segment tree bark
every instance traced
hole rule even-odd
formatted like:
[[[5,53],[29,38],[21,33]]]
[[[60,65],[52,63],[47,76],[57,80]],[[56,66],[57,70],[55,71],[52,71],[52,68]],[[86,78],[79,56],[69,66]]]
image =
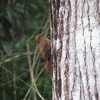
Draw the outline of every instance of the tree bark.
[[[100,100],[100,4],[99,0],[50,0],[50,9],[51,27],[50,25],[51,33],[52,44],[53,66],[54,64],[53,71],[53,100]]]

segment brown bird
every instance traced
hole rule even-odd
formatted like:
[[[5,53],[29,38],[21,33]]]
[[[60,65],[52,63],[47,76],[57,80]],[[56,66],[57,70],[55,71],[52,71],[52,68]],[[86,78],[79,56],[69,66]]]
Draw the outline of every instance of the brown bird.
[[[44,67],[47,72],[51,74],[52,74],[53,66],[51,56],[51,43],[50,39],[47,38],[47,37],[40,33],[41,34],[38,34],[35,38],[35,40],[37,45],[37,49],[40,56],[43,60],[44,64]]]

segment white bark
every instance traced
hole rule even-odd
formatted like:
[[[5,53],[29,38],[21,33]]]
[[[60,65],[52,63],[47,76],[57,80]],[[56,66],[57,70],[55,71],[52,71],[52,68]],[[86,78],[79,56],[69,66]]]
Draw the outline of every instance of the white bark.
[[[56,68],[54,68],[54,75],[53,79],[55,80],[53,84],[54,84],[53,95],[53,100],[100,100],[100,9],[100,5],[99,0],[60,0],[60,4],[59,9],[54,9],[59,11],[58,16],[58,18],[55,14],[53,17],[58,20],[57,21],[56,29],[52,26],[53,32],[53,40],[55,43],[53,42],[53,47],[55,51],[57,59],[54,58],[55,60],[54,64],[57,60]],[[57,91],[56,87],[59,81],[55,81],[60,79],[61,85],[60,89],[57,89],[60,91]],[[57,3],[59,1],[57,0],[53,0]],[[56,34],[56,38],[58,39],[55,39],[55,33]],[[58,92],[60,92],[60,96]],[[54,22],[52,23],[55,23],[55,19]]]

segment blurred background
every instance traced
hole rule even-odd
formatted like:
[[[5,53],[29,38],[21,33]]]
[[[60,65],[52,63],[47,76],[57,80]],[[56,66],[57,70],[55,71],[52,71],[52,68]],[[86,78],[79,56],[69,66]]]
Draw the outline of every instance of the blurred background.
[[[0,100],[51,100],[52,94],[52,88],[51,76],[47,73],[44,71],[43,64],[42,60],[39,58],[36,46],[34,39],[37,34],[41,32],[45,35],[49,36],[49,13],[48,8],[49,8],[48,4],[48,0],[0,0]]]

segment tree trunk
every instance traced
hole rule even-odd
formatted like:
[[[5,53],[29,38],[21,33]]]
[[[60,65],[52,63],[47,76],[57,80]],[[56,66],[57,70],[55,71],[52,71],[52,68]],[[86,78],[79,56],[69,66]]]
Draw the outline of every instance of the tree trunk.
[[[53,65],[54,63],[53,72],[53,100],[100,100],[100,8],[100,4],[99,0],[50,0],[50,12],[51,24],[50,28],[51,28],[52,45]]]

